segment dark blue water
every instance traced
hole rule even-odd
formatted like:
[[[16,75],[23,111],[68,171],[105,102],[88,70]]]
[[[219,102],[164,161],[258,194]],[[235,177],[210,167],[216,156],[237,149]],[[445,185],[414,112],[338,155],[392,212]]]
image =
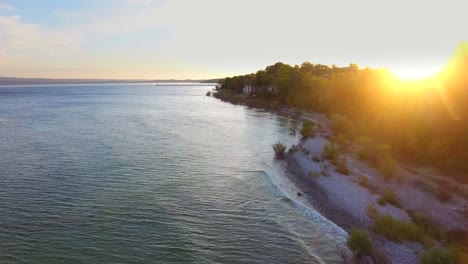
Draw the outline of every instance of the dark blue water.
[[[282,163],[274,160],[271,145],[279,139],[292,144],[297,139],[288,134],[299,126],[296,122],[266,113],[227,104],[205,96],[210,86],[186,86],[122,85],[105,85],[0,87],[0,263],[338,263],[335,244],[338,235],[331,232],[334,225],[290,199],[296,188],[289,184]]]

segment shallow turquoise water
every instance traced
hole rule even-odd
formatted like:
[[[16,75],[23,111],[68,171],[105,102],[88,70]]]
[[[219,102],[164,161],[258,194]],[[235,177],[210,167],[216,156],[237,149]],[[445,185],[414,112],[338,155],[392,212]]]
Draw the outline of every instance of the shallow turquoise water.
[[[274,160],[271,145],[279,139],[291,144],[298,140],[289,133],[299,126],[296,122],[266,113],[224,103],[204,95],[212,86],[157,86],[144,84],[122,85],[105,85],[0,87],[0,263],[13,263],[339,263],[335,253],[335,235],[329,232],[331,224],[289,199],[295,188],[287,182],[281,162]]]

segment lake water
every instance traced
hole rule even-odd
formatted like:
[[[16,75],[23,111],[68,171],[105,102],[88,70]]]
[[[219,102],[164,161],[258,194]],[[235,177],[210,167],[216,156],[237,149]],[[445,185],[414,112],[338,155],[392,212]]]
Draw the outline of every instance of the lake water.
[[[295,194],[295,187],[288,182],[282,162],[274,160],[271,144],[281,139],[290,145],[298,140],[289,133],[300,126],[297,122],[267,113],[225,103],[204,95],[214,86],[173,86],[142,84],[114,84],[110,85],[85,85],[0,87],[0,263],[339,263],[334,242],[343,239],[342,231],[312,210],[305,208]]]

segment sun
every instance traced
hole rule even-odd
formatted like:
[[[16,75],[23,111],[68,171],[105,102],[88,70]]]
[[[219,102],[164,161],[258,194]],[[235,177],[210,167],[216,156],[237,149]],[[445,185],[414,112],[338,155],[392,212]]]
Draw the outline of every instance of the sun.
[[[428,79],[434,76],[441,71],[444,66],[443,64],[439,65],[407,65],[403,66],[391,67],[389,69],[395,76],[402,80],[415,81],[421,80]]]

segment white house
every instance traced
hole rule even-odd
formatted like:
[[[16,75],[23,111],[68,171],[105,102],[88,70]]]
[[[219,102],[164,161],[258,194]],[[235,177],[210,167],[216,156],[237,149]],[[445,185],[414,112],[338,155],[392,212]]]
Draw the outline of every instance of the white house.
[[[255,88],[251,85],[245,85],[243,88],[243,94],[248,95],[252,94],[255,90]]]
[[[253,93],[265,91],[270,92],[272,93],[277,91],[277,87],[275,85],[271,85],[264,87],[265,86],[260,87],[256,87],[251,85],[245,85],[243,88],[243,94],[248,95],[252,95]]]

